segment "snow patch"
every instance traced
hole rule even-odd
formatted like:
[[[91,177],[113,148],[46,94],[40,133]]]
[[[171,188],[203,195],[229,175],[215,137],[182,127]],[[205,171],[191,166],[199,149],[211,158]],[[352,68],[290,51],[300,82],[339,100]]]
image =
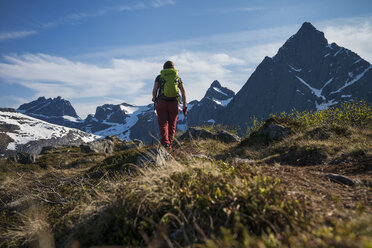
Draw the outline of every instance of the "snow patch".
[[[297,72],[301,72],[303,70],[301,69],[297,69],[290,65],[288,66],[293,70]]]
[[[298,92],[303,95],[305,94],[298,89],[295,91]],[[272,105],[272,107],[273,107],[273,106]]]
[[[325,110],[332,106],[336,104],[338,104],[338,102],[333,99],[332,100],[324,103],[318,104],[316,100],[315,104],[316,102],[316,108],[318,111],[321,110]]]
[[[318,89],[312,87],[301,78],[297,76],[295,77],[302,83],[309,88],[312,93],[318,97],[323,99],[324,101],[325,99],[325,98],[321,93],[322,91]]]
[[[225,93],[220,89],[216,87],[213,87],[214,90],[226,96],[229,96]]]
[[[84,121],[80,118],[72,117],[73,116],[63,115],[65,116],[61,116],[66,120],[67,120],[71,122],[74,122],[79,123]]]
[[[359,60],[356,60],[353,64],[359,63],[362,59],[357,59]]]
[[[139,110],[139,108],[134,106],[128,106],[120,105],[120,109],[126,114],[130,114],[129,115],[134,113]]]
[[[215,120],[214,119],[210,119],[206,121],[209,123],[215,124]]]
[[[330,94],[333,94],[338,93],[343,89],[353,84],[363,77],[367,71],[371,69],[372,67],[372,65],[370,65],[370,66],[366,68],[363,72],[357,75],[354,79],[349,82],[347,82],[340,88],[336,91],[331,92]]]
[[[147,111],[151,111],[150,107],[145,106],[129,107],[129,108],[126,106],[120,105],[122,110],[126,113],[128,113],[124,111],[127,111],[130,113],[126,119],[125,118],[126,123],[124,124],[112,123],[106,123],[112,126],[109,128],[95,132],[94,134],[105,137],[111,135],[115,135],[124,140],[130,140],[130,128],[132,128],[137,122],[139,118],[137,117],[141,114]],[[144,130],[145,133],[148,130]]]
[[[327,53],[327,54],[323,56],[326,57],[330,55],[330,53]]]
[[[348,98],[352,97],[352,95],[341,95],[342,98]]]
[[[233,98],[232,96],[231,98],[229,98],[225,100],[219,100],[213,99],[213,101],[219,105],[220,105],[224,107],[226,107],[230,102]]]
[[[343,50],[342,46],[333,56],[335,57],[336,56]]]
[[[71,131],[77,133],[75,140],[81,138],[85,142],[89,142],[94,140],[98,138],[97,136],[83,132],[83,131],[53,124],[25,115],[21,113],[7,112],[0,112],[0,123],[5,123],[17,126],[20,128],[12,132],[6,132],[7,135],[15,141],[10,143],[9,142],[7,149],[11,150],[15,150],[17,146],[21,144],[25,144],[31,141],[34,141],[42,139],[47,139],[58,138],[62,137],[66,135]]]

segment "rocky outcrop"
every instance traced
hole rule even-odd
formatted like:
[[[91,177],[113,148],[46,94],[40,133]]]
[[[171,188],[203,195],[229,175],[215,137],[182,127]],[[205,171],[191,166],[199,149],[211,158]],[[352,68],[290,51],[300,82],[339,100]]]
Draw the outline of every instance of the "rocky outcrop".
[[[21,152],[12,152],[8,154],[8,160],[16,163],[27,164],[32,164],[36,162],[37,156],[37,155]]]
[[[291,130],[290,129],[278,124],[272,123],[267,126],[265,126],[265,125],[258,130],[255,134],[257,136],[263,136],[269,140],[280,140],[284,138],[290,134],[291,132]]]
[[[98,140],[83,144],[80,145],[81,152],[86,153],[93,153],[91,152],[100,153],[106,153],[108,154],[113,153],[114,149],[114,142],[108,139],[100,139],[102,140]]]
[[[174,160],[173,158],[163,146],[159,146],[148,151],[137,158],[137,165],[142,168],[145,168],[149,166],[164,166],[168,163]]]
[[[142,141],[137,139],[135,139],[131,141],[124,141],[122,146],[121,146],[120,150],[124,150],[136,148],[142,148],[144,145]]]
[[[236,135],[225,130],[222,130],[217,132],[216,137],[217,139],[225,143],[231,143],[238,142],[240,141],[240,137]]]
[[[181,140],[198,139],[213,139],[221,141],[227,143],[239,142],[240,138],[236,135],[224,130],[218,131],[216,134],[203,128],[194,127],[190,127],[185,133],[181,135],[179,139]]]

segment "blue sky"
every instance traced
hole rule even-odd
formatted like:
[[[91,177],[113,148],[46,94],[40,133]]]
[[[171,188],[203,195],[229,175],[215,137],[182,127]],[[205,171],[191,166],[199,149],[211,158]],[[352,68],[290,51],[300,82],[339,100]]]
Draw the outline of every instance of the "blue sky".
[[[185,84],[188,100],[201,99],[213,80],[219,80],[221,84],[237,91],[241,88],[259,63],[267,56],[273,56],[284,42],[299,29],[303,22],[310,21],[315,27],[324,32],[327,39],[356,52],[367,61],[372,62],[372,0],[356,0],[352,1],[338,0],[287,1],[275,0],[140,0],[63,0],[0,0],[0,107],[17,107],[21,104],[35,99],[40,96],[51,97],[61,96],[71,102],[81,117],[94,113],[96,106],[109,103],[117,104],[123,102],[140,105],[151,103],[152,83],[166,60],[170,59],[174,61]]]

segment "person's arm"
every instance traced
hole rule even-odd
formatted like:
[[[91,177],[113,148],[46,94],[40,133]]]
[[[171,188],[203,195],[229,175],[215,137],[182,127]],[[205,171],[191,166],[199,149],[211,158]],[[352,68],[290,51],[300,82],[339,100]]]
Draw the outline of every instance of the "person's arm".
[[[152,101],[154,102],[156,101],[157,93],[159,86],[159,82],[155,81],[152,93]]]
[[[181,92],[183,103],[183,111],[185,115],[187,112],[187,105],[186,94],[185,90],[183,86],[183,83],[180,83],[179,86],[179,88]]]

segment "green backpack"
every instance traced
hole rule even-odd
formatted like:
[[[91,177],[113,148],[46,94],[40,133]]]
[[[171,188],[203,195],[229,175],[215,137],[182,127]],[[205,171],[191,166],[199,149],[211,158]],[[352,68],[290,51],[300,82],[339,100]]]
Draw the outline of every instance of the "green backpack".
[[[159,97],[174,98],[178,98],[179,94],[178,93],[178,86],[180,82],[180,80],[178,76],[178,71],[175,69],[165,69],[160,72],[159,93]]]

